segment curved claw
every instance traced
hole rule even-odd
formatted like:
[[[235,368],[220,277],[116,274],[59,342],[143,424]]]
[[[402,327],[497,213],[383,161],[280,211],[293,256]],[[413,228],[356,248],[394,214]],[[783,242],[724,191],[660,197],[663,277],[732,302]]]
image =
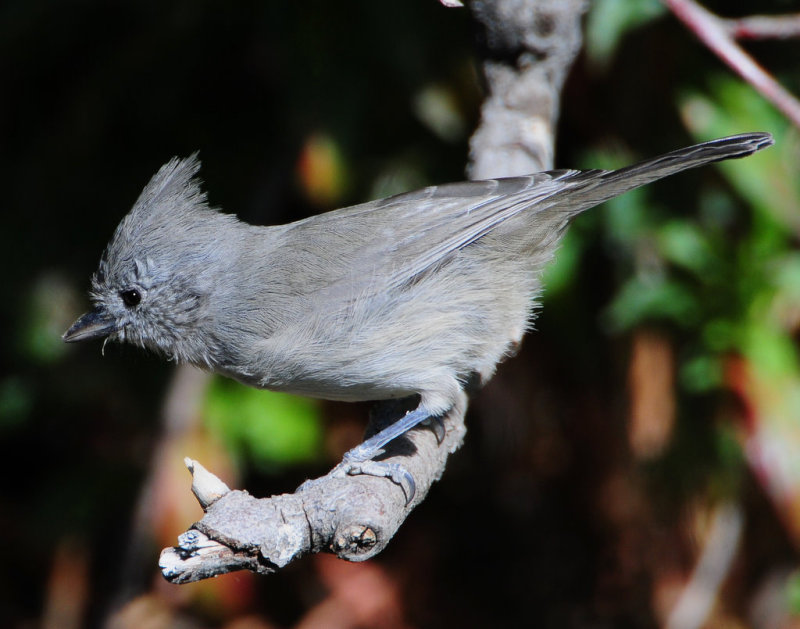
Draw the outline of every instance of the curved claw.
[[[444,415],[435,415],[437,416],[432,416],[420,423],[422,425],[430,429],[434,434],[437,440],[437,444],[441,445],[446,436],[446,430],[444,422]]]
[[[416,484],[412,475],[399,464],[372,460],[385,452],[384,446],[422,422],[427,422],[440,444],[445,436],[444,424],[441,416],[432,416],[425,408],[420,406],[402,417],[362,443],[345,453],[342,462],[329,474],[336,477],[343,474],[352,475],[362,474],[387,478],[402,488],[406,499],[406,506],[410,504],[416,495]],[[301,486],[301,490],[311,487],[315,481],[308,481]]]
[[[341,478],[345,475],[367,475],[382,478],[387,478],[402,489],[406,499],[405,506],[409,505],[416,495],[416,484],[412,475],[402,466],[398,464],[369,460],[364,461],[354,460],[349,460],[346,454],[344,460],[329,473],[328,477]],[[297,491],[305,491],[311,489],[326,477],[315,479],[307,480],[298,487]]]
[[[398,464],[371,460],[385,451],[382,447],[376,447],[367,441],[346,452],[340,465],[348,475],[356,475],[363,474],[372,476],[388,478],[402,489],[406,498],[406,506],[412,501],[416,493],[416,484],[411,474],[402,466]]]
[[[345,461],[342,463],[348,475],[358,475],[362,474],[367,475],[387,478],[400,487],[403,491],[406,498],[406,507],[412,501],[416,493],[416,484],[412,475],[402,466],[398,464],[370,460],[358,462],[359,463]]]

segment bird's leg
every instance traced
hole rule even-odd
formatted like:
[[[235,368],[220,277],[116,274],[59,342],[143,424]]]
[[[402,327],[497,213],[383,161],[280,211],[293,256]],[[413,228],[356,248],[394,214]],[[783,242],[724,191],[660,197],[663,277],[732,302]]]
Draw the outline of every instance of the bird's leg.
[[[418,406],[376,434],[366,440],[346,453],[340,466],[349,475],[363,474],[388,478],[401,487],[406,495],[406,505],[412,501],[416,492],[416,486],[412,475],[402,466],[396,463],[390,463],[372,460],[377,456],[384,454],[384,446],[426,420],[430,424],[440,443],[439,435],[443,432],[443,425],[440,417],[431,415],[429,411],[422,406]]]
[[[419,406],[395,421],[391,424],[349,451],[344,456],[344,462],[361,462],[372,459],[384,453],[383,447],[395,439],[421,423],[433,419],[430,413],[424,408]]]
[[[432,415],[424,406],[418,406],[346,453],[341,463],[332,470],[331,475],[338,477],[345,475],[368,475],[387,478],[402,488],[406,498],[406,505],[412,501],[416,492],[416,485],[413,476],[400,464],[372,460],[384,453],[384,446],[421,423],[428,423],[441,444],[444,435],[443,415]],[[308,489],[318,481],[310,480],[301,485],[300,490]]]

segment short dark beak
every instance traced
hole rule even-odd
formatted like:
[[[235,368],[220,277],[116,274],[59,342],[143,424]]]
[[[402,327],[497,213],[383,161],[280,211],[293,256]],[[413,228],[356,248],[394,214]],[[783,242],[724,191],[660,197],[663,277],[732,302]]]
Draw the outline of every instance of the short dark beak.
[[[99,306],[83,315],[64,333],[62,337],[65,342],[74,342],[93,339],[104,338],[116,331],[118,327],[116,323],[103,308]]]

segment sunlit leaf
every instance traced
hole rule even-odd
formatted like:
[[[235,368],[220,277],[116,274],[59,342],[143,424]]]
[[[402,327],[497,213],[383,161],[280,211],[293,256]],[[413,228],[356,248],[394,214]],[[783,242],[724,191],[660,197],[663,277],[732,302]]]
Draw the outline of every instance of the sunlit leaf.
[[[658,0],[595,0],[591,4],[586,23],[585,35],[586,49],[591,62],[599,66],[605,66],[610,60],[623,36],[632,29],[660,16],[666,11],[666,7]]]
[[[709,391],[718,388],[723,382],[723,365],[718,357],[705,355],[696,357],[685,362],[680,366],[679,377],[680,383],[687,391],[699,393]]]
[[[792,338],[783,331],[761,320],[756,320],[743,327],[741,344],[743,352],[749,359],[751,363],[759,372],[762,377],[781,376],[792,373],[800,373],[800,363],[796,346]],[[800,417],[800,406],[797,410]]]
[[[257,462],[285,464],[313,459],[318,452],[321,442],[321,428],[319,420],[319,406],[316,401],[286,394],[254,389],[224,378],[215,378],[209,389],[205,411],[205,418],[208,426],[220,435],[239,457],[246,455],[252,456]]]
[[[603,315],[612,330],[628,330],[635,325],[648,321],[670,322],[682,327],[696,324],[699,313],[699,308],[696,297],[684,286],[676,282],[649,278],[635,277],[625,283]]]
[[[708,272],[714,261],[714,256],[707,235],[697,224],[687,221],[672,220],[659,229],[657,239],[661,255],[666,259],[674,264],[681,266],[699,275]]]
[[[680,99],[681,112],[684,123],[692,135],[699,141],[750,131],[765,131],[773,134],[777,144],[745,159],[721,162],[718,166],[732,187],[755,208],[772,216],[796,234],[800,232],[800,178],[796,177],[800,169],[800,139],[783,116],[750,86],[733,77],[725,76],[712,80],[708,93],[687,92]]]

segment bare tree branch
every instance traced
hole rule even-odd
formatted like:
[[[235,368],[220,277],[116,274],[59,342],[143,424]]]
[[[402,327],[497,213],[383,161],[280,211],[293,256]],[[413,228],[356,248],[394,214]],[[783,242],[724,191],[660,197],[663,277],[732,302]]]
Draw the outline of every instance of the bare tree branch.
[[[663,0],[673,13],[682,21],[712,50],[728,65],[777,107],[795,126],[800,127],[800,102],[747,54],[733,39],[730,30],[722,19],[711,13],[692,0]]]
[[[179,546],[162,551],[160,565],[165,578],[179,584],[242,569],[268,574],[311,552],[331,552],[344,559],[358,562],[378,554],[444,471],[449,454],[459,447],[465,434],[464,415],[468,402],[464,394],[444,420],[444,433],[440,444],[433,429],[418,428],[388,445],[386,462],[400,464],[414,476],[418,491],[409,505],[402,489],[387,479],[368,476],[342,476],[336,468],[327,475],[304,485],[294,493],[259,500],[242,491],[232,491],[194,461],[188,463],[194,477],[193,491],[206,512],[202,520],[179,538]],[[562,83],[580,45],[580,19],[585,6],[584,0],[475,0],[469,5],[482,33],[486,58],[484,68],[489,94],[483,108],[481,125],[472,138],[470,174],[473,178],[536,172],[552,164],[554,131]],[[369,425],[374,432],[415,405],[416,399],[381,404]]]
[[[464,419],[467,398],[464,394],[459,403],[444,419],[444,436],[440,444],[433,430],[423,428],[413,430],[387,447],[390,456],[384,461],[403,465],[415,478],[418,491],[409,505],[402,489],[387,479],[364,475],[340,476],[335,470],[292,493],[259,500],[243,491],[231,491],[217,478],[194,461],[187,461],[193,476],[192,490],[207,514],[179,539],[179,546],[162,551],[160,566],[166,579],[176,583],[185,583],[236,570],[246,569],[268,574],[311,552],[332,552],[341,558],[353,561],[368,559],[383,550],[409,513],[424,499],[432,485],[443,473],[448,456],[459,447],[465,434]],[[371,430],[378,430],[383,424],[395,421],[415,400],[405,400],[407,406],[396,403],[382,404],[371,422]]]
[[[665,626],[669,629],[695,629],[705,626],[725,580],[729,577],[734,560],[741,547],[744,518],[741,506],[735,503],[727,502],[716,507],[713,512],[711,525],[699,557],[690,577],[668,617]]]
[[[499,0],[493,1],[475,0],[469,5],[482,29],[482,37],[486,52],[483,68],[488,94],[482,106],[480,125],[471,138],[469,176],[474,179],[521,175],[552,168],[554,155],[554,133],[560,107],[560,92],[569,69],[581,45],[581,17],[586,7],[585,0]]]

